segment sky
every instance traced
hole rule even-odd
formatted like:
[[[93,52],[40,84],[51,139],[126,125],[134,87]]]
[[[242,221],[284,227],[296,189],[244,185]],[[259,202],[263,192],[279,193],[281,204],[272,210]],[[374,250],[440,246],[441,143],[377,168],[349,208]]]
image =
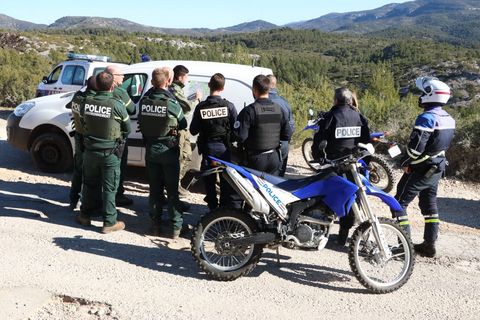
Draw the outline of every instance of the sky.
[[[37,0],[33,1],[11,0],[0,0],[0,13],[16,19],[43,24],[50,24],[63,16],[95,16],[111,18],[121,18],[149,26],[171,28],[216,28],[225,27],[256,20],[264,20],[279,25],[313,19],[329,13],[335,12],[339,13],[373,9],[391,3],[402,3],[408,1],[396,0],[336,0],[278,0],[274,1],[262,0],[185,0],[181,1],[169,0],[142,0],[138,1],[106,0],[95,1],[87,0]]]

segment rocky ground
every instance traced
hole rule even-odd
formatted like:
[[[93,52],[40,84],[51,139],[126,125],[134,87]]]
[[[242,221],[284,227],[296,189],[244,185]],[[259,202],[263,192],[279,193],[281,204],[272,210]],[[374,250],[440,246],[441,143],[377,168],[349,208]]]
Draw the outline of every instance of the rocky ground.
[[[275,318],[280,319],[382,319],[478,319],[480,291],[480,186],[449,179],[441,182],[438,203],[442,220],[438,257],[433,259],[417,257],[414,271],[408,283],[398,291],[384,295],[369,294],[355,278],[349,267],[346,252],[332,245],[319,252],[280,249],[280,266],[276,262],[276,251],[266,250],[256,269],[249,275],[232,282],[210,281],[198,268],[191,256],[188,239],[173,240],[150,235],[147,208],[148,185],[142,169],[129,167],[129,180],[126,185],[128,195],[136,201],[132,207],[120,210],[120,219],[126,222],[127,230],[107,235],[100,234],[101,222],[95,220],[92,228],[82,228],[74,222],[74,214],[68,209],[69,174],[42,174],[33,165],[28,153],[14,149],[6,142],[5,119],[10,111],[0,109],[0,319],[218,319],[222,318],[241,319]],[[202,200],[203,195],[193,192],[188,200],[193,205],[184,218],[193,225],[207,209]],[[420,241],[423,230],[423,221],[417,204],[413,204],[408,210],[414,229],[414,242]],[[288,173],[293,174],[310,174],[297,148],[291,152]],[[373,207],[382,215],[388,216],[388,210],[376,202]]]

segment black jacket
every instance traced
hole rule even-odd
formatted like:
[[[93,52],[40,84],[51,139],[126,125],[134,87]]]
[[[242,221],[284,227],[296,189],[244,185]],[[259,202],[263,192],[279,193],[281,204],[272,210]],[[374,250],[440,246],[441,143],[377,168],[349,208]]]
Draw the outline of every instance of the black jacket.
[[[324,157],[331,159],[336,159],[347,155],[351,153],[358,143],[368,143],[370,140],[370,132],[367,119],[348,105],[333,106],[330,111],[325,113],[324,117],[319,123],[319,131],[315,134],[312,149],[312,156],[317,160]],[[325,150],[325,156],[318,146],[322,140],[327,140],[327,146]]]

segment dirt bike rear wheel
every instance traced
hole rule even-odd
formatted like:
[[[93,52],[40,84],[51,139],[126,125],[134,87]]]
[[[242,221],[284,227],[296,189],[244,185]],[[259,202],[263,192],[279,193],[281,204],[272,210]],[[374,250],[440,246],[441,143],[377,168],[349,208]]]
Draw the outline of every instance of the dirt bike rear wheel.
[[[255,221],[248,215],[238,210],[220,208],[202,217],[193,232],[191,240],[191,249],[194,259],[202,270],[210,277],[216,280],[225,281],[229,281],[234,280],[249,273],[254,269],[260,258],[263,250],[263,246],[257,244],[236,246],[230,243],[229,240],[247,236],[255,232],[256,228]]]
[[[375,155],[371,155],[368,166],[369,174],[369,180],[371,184],[383,191],[388,193],[392,190],[395,183],[395,179],[393,171],[390,165],[382,158]]]
[[[305,161],[310,168],[315,171],[318,169],[319,165],[318,163],[311,163],[313,162],[310,162],[314,160],[312,155],[311,148],[313,144],[313,138],[307,138],[303,141],[302,146],[302,154]]]
[[[404,285],[408,280],[412,273],[414,265],[414,252],[413,245],[410,238],[398,223],[384,218],[379,218],[380,225],[384,234],[386,243],[390,249],[392,254],[390,258],[386,260],[381,257],[380,250],[373,234],[373,225],[368,221],[362,223],[355,231],[350,241],[348,254],[350,266],[358,281],[368,289],[375,293],[386,293],[395,291]]]

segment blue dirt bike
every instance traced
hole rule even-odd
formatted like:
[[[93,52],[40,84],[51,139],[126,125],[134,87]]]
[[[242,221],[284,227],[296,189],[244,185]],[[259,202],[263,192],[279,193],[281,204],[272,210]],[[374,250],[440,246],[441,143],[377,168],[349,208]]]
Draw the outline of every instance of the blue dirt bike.
[[[414,264],[414,254],[411,241],[403,229],[394,221],[378,217],[371,207],[367,196],[377,197],[393,210],[400,210],[400,205],[392,196],[374,187],[360,172],[361,167],[358,161],[374,152],[373,145],[360,145],[356,153],[347,157],[326,163],[320,167],[315,175],[299,179],[288,179],[271,175],[214,158],[218,166],[203,173],[203,175],[221,173],[230,184],[245,201],[244,209],[220,208],[203,216],[193,231],[191,242],[191,249],[195,260],[201,269],[214,279],[226,281],[235,279],[247,274],[254,269],[261,256],[264,247],[277,248],[281,245],[291,248],[323,249],[327,243],[336,217],[342,217],[352,210],[359,224],[350,240],[348,255],[350,266],[357,279],[367,288],[376,293],[386,293],[396,290],[405,284],[411,275]]]
[[[376,155],[372,155],[369,159],[368,164],[363,161],[362,164],[365,170],[364,174],[367,176],[371,184],[385,192],[389,192],[393,189],[395,182],[395,177],[391,166],[383,157]],[[318,123],[322,118],[322,112],[315,118],[313,118],[313,109],[309,110],[311,116],[307,124],[302,131],[311,131],[311,136],[305,139],[302,144],[302,154],[305,161],[310,168],[315,171],[319,168],[320,164],[314,161],[311,150],[313,143],[313,136],[319,129]],[[397,148],[396,143],[392,142],[387,139],[388,132],[374,132],[369,136],[376,149],[380,145],[386,145],[388,150]]]

